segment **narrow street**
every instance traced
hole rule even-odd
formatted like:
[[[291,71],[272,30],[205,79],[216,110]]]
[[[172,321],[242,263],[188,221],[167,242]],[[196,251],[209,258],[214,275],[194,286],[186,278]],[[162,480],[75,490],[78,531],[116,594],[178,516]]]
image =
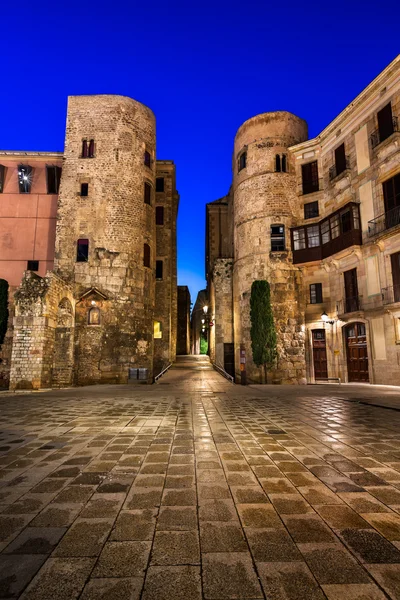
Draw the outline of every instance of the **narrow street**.
[[[361,385],[273,386],[243,386],[231,384],[212,369],[206,357],[182,357],[156,385],[102,386],[14,394],[0,393],[0,598],[32,600],[139,600],[221,600],[225,599],[318,600],[400,599],[400,388]]]

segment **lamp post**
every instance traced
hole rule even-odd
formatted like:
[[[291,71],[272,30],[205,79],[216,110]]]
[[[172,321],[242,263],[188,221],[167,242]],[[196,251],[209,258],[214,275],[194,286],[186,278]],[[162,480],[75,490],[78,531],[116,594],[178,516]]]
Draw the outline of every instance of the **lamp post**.
[[[327,324],[333,325],[335,322],[335,320],[329,318],[329,317],[325,311],[321,314],[321,320],[325,323],[329,323]]]

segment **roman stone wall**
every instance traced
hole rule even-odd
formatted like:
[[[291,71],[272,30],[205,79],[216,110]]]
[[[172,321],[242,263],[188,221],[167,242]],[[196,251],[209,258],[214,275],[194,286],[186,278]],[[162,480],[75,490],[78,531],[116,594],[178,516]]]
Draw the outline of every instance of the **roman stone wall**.
[[[56,236],[55,272],[73,286],[75,299],[79,300],[88,289],[97,288],[107,297],[107,316],[101,312],[101,325],[95,331],[82,315],[76,334],[76,355],[84,366],[76,369],[78,384],[102,381],[115,382],[127,381],[130,366],[148,368],[151,381],[153,358],[153,320],[155,296],[155,277],[154,273],[156,254],[155,209],[155,121],[153,113],[145,106],[129,98],[118,96],[75,96],[69,98],[62,182],[60,190]],[[79,239],[89,239],[89,254],[87,262],[77,262],[77,243]],[[82,158],[82,142],[94,139],[94,158]],[[151,204],[144,203],[144,183],[151,185]],[[150,245],[150,266],[144,266],[144,244]],[[88,183],[88,196],[80,196],[81,183]],[[145,165],[145,152],[150,154],[150,165]]]
[[[213,326],[210,326],[211,335],[213,340],[213,356],[209,355],[217,364],[224,368],[224,343],[233,343],[233,303],[232,298],[233,291],[232,287],[233,265],[233,258],[216,259],[214,263],[213,276],[213,289],[214,299],[212,305],[214,308],[210,316]]]
[[[294,162],[287,148],[294,143],[303,141],[307,136],[307,124],[294,115],[281,111],[256,116],[243,124],[236,134],[233,159],[234,229],[234,248],[233,289],[235,334],[235,358],[237,378],[239,378],[239,350],[242,343],[246,349],[246,372],[248,382],[262,382],[262,371],[255,366],[252,360],[250,332],[250,294],[252,281],[265,278],[271,285],[271,298],[278,341],[278,358],[277,367],[271,375],[276,383],[305,383],[304,330],[304,316],[305,302],[302,294],[301,273],[292,263],[290,248],[289,230],[299,216]],[[271,225],[280,225],[285,227],[285,249],[279,252],[271,251]],[[275,172],[275,154],[285,154],[287,159],[287,172]],[[246,167],[238,172],[239,157],[244,150],[247,154]]]

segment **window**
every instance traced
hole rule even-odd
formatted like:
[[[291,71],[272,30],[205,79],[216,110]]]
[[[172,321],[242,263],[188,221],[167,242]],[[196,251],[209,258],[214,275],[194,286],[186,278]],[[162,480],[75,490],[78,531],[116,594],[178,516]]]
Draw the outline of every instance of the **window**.
[[[157,206],[156,209],[156,225],[164,225],[164,207],[162,206]]]
[[[163,261],[161,260],[156,260],[156,279],[162,280],[163,278]]]
[[[281,160],[282,172],[287,172],[287,158],[285,154],[282,154]]]
[[[150,205],[151,205],[151,186],[149,183],[145,182],[144,185],[144,203]]]
[[[39,270],[39,261],[35,260],[28,260],[27,263],[27,270],[33,271],[37,271],[36,272]]]
[[[88,153],[88,157],[93,159],[95,151],[95,146],[94,139],[91,139],[89,143]]]
[[[294,250],[301,250],[306,248],[305,234],[305,230],[306,229],[302,228],[301,229],[293,230],[293,240]]]
[[[309,248],[321,246],[320,245],[319,225],[318,224],[314,226],[307,227],[307,240],[308,246]]]
[[[303,194],[307,194],[319,191],[318,168],[318,161],[314,161],[309,163],[302,165],[302,186]]]
[[[335,149],[335,169],[336,173],[335,174],[336,176],[340,174],[344,171],[346,170],[346,163],[345,146],[343,142],[339,147]]]
[[[164,179],[163,177],[160,177],[156,178],[156,192],[164,192]]]
[[[92,306],[88,312],[88,325],[100,325],[100,310],[99,308],[94,306],[93,308]]]
[[[308,219],[318,217],[319,215],[319,208],[318,201],[314,201],[306,204],[304,204],[304,219]]]
[[[77,256],[76,261],[79,262],[87,262],[88,260],[89,239],[79,239],[77,243]]]
[[[55,166],[46,165],[47,190],[47,194],[58,194],[60,185],[61,175],[62,170],[61,167]]]
[[[81,183],[81,187],[80,196],[85,197],[89,196],[88,195],[88,183]]]
[[[341,228],[341,233],[345,233],[351,230],[352,228],[352,215],[350,207],[340,212]]]
[[[18,168],[19,190],[19,193],[30,193],[31,189],[33,170],[31,166],[25,165],[19,165]]]
[[[144,245],[144,257],[143,262],[144,266],[150,268],[150,247],[146,242]]]
[[[271,251],[274,252],[281,251],[285,251],[285,233],[283,225],[271,225]]]
[[[161,339],[162,337],[162,325],[160,321],[154,321],[153,326],[154,324],[154,330],[153,328],[154,336],[153,334],[154,339]]]
[[[400,174],[399,174],[384,182],[383,183],[383,190],[385,210],[386,213],[400,206]]]
[[[86,139],[82,141],[82,158],[94,158],[95,150],[95,144],[94,139],[92,139],[88,142]]]
[[[377,113],[378,122],[379,138],[379,143],[391,136],[394,131],[391,105],[390,101],[386,106]]]
[[[321,223],[321,230],[322,244],[326,244],[326,243],[330,242],[330,227],[329,218]]]
[[[246,168],[247,160],[247,153],[248,152],[244,151],[240,154],[238,162],[238,172]]]
[[[5,167],[4,165],[0,165],[0,193],[3,193],[5,176]]]
[[[287,156],[284,154],[280,155],[278,153],[275,157],[275,172],[287,172]]]
[[[145,151],[144,154],[144,165],[150,168],[151,166],[151,156],[149,152],[147,151]]]
[[[281,159],[279,154],[278,153],[275,157],[275,171],[277,172],[281,172]]]
[[[313,304],[319,304],[323,302],[322,295],[322,283],[315,283],[310,285],[310,303]]]
[[[331,239],[335,239],[340,236],[340,227],[339,214],[334,214],[330,219]]]

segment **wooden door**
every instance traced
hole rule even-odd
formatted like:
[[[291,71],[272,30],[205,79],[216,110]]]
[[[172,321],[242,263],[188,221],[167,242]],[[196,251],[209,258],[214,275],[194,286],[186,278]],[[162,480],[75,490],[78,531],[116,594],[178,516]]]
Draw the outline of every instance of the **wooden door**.
[[[359,305],[358,289],[357,278],[357,269],[355,268],[348,271],[344,272],[345,296],[345,312],[353,312],[359,310],[360,306]]]
[[[235,376],[234,361],[234,344],[232,343],[224,343],[224,370],[233,377]]]
[[[393,282],[393,294],[394,302],[400,302],[400,252],[391,255],[392,278]]]
[[[346,344],[347,355],[348,377],[348,382],[369,382],[368,363],[368,356],[365,324],[361,323],[352,323],[345,328]]]
[[[328,376],[327,365],[326,342],[325,331],[326,330],[320,329],[312,331],[313,351],[314,373],[316,380],[321,379],[327,379]]]

